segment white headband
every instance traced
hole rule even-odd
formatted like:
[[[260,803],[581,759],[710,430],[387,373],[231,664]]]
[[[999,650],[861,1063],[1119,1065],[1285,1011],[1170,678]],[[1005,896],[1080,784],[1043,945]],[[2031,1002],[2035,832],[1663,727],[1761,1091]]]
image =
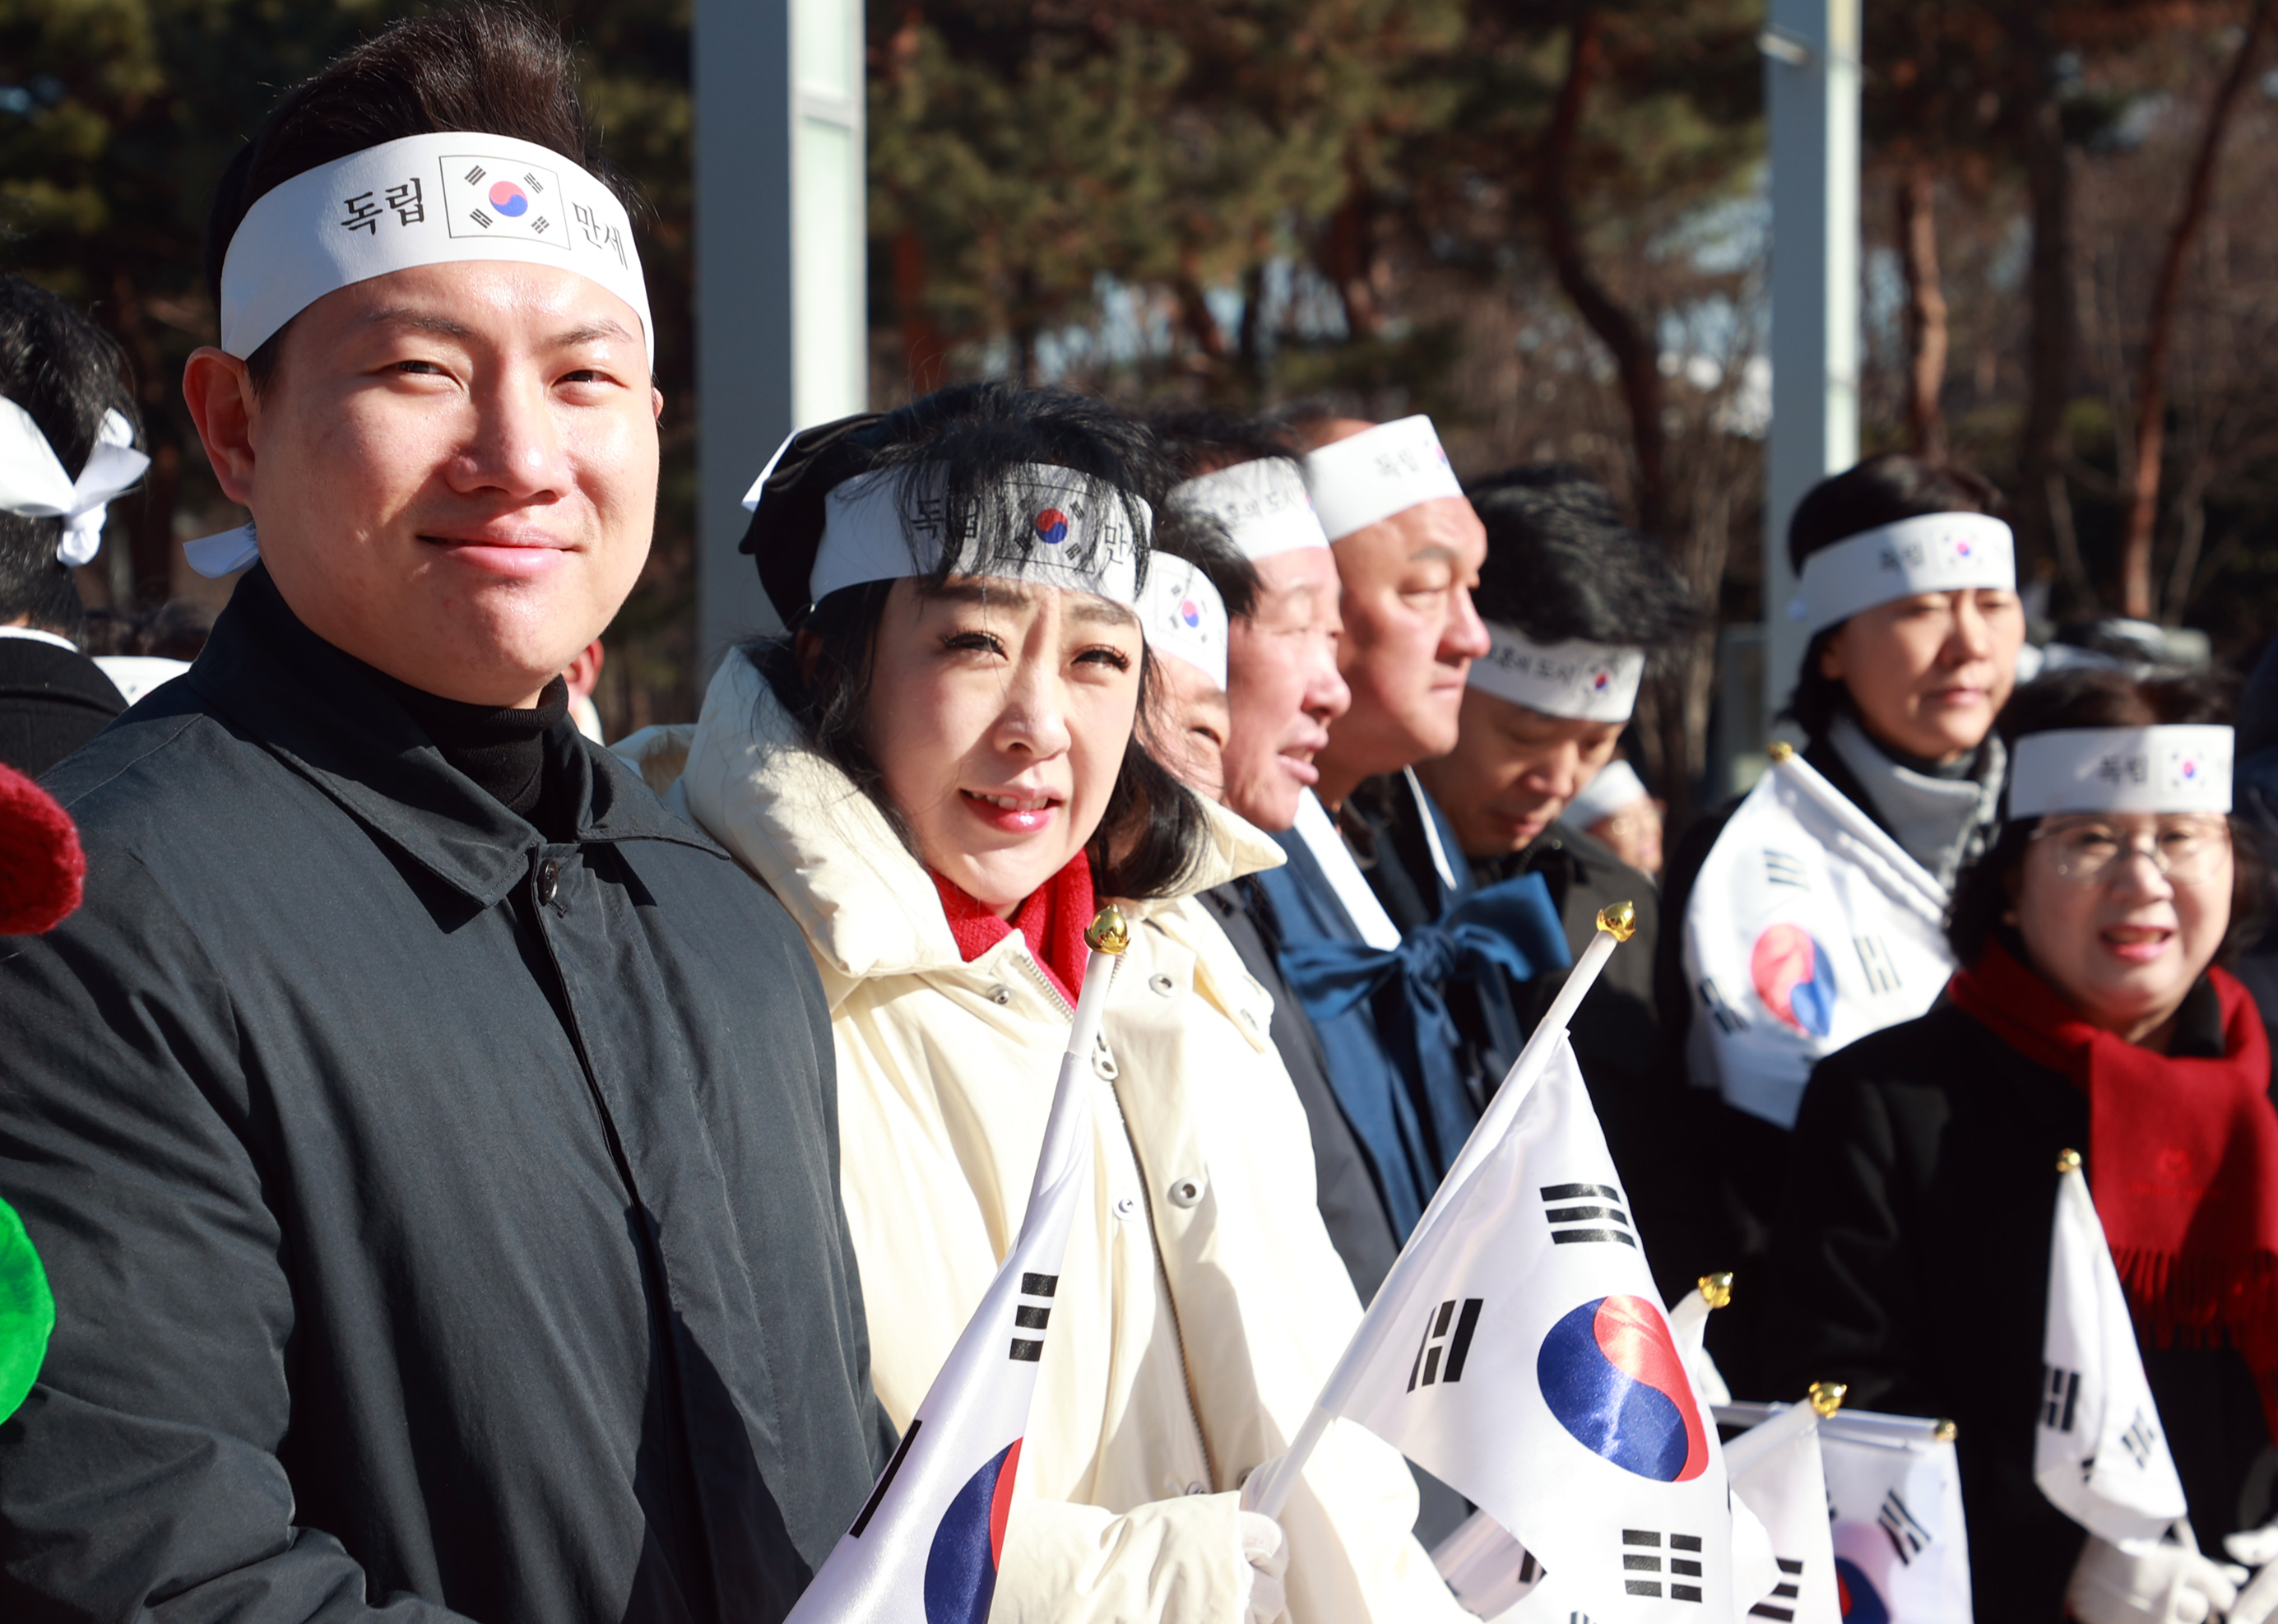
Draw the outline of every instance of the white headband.
[[[1788,605],[1789,618],[1805,622],[1811,636],[1879,604],[1923,594],[1970,589],[2015,589],[2014,540],[2008,525],[1980,513],[1948,512],[1912,517],[1854,534],[1810,555],[1804,563],[1798,596]]]
[[[109,502],[135,485],[150,464],[149,456],[133,448],[133,431],[126,417],[115,410],[106,410],[98,427],[96,441],[76,480],[70,477],[35,421],[19,403],[0,396],[0,509],[29,517],[62,517],[65,523],[55,555],[67,568],[89,563],[98,551]]]
[[[1264,457],[1233,465],[1174,486],[1168,500],[1222,523],[1238,550],[1253,562],[1289,551],[1330,546],[1296,463],[1282,457]]]
[[[1064,467],[1031,463],[1014,469],[989,505],[1017,517],[1017,534],[1000,540],[970,538],[959,560],[961,572],[1091,593],[1128,607],[1136,607],[1136,560],[1143,535],[1134,536],[1122,501],[1094,501],[1096,483]],[[943,557],[944,502],[941,495],[907,488],[901,471],[886,470],[854,476],[831,489],[825,499],[825,525],[808,580],[811,602],[849,586],[929,573]],[[1151,510],[1135,498],[1143,524],[1151,525]]]
[[[1584,829],[1636,802],[1650,799],[1648,790],[1628,762],[1617,756],[1594,776],[1566,805],[1559,816],[1563,822]]]
[[[1220,692],[1227,687],[1227,613],[1221,596],[1199,569],[1189,562],[1158,552],[1150,556],[1147,577],[1136,607],[1147,643],[1158,654],[1178,656],[1210,678]]]
[[[1490,651],[1472,662],[1466,679],[1467,686],[1548,716],[1599,722],[1626,722],[1632,713],[1645,664],[1645,651],[1575,639],[1548,646],[1536,643],[1514,627],[1489,621]]]
[[[576,272],[622,299],[638,315],[651,366],[655,355],[654,325],[630,219],[623,205],[603,183],[562,153],[514,138],[481,133],[445,133],[407,137],[382,143],[295,176],[260,196],[248,209],[227,249],[221,283],[220,347],[233,356],[247,357],[302,310],[331,292],[371,278],[415,266],[471,261],[496,261],[550,266]]]
[[[1416,415],[1372,428],[1312,450],[1303,460],[1303,479],[1326,534],[1333,542],[1426,501],[1464,494],[1428,416]]]
[[[2062,813],[2228,813],[2232,807],[2233,728],[2220,725],[2176,724],[2129,728],[2064,729],[2029,734],[2019,739],[2010,752],[2009,818],[2018,820]]]

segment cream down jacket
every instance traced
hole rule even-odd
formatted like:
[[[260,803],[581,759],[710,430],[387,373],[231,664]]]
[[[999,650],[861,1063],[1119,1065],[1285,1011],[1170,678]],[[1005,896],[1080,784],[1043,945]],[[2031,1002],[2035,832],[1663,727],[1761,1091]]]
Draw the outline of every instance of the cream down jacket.
[[[1306,1119],[1267,1034],[1270,1000],[1196,902],[1181,899],[1122,904],[1134,932],[1113,983],[1095,1071],[1093,1179],[1070,1237],[1020,1465],[992,1620],[1242,1622],[1248,1579],[1235,1522],[1240,1483],[1292,1438],[1358,1318],[1360,1306],[1318,1214]],[[927,872],[837,768],[799,743],[793,725],[746,658],[731,655],[710,689],[673,800],[772,889],[803,928],[831,1007],[840,1092],[843,1193],[860,1262],[877,1393],[898,1425],[906,1425],[1018,1232],[1071,1015],[1015,931],[970,964],[961,960]],[[1393,1449],[1342,1421],[1334,1424],[1282,1519],[1289,1551],[1288,1615],[1303,1624],[1465,1619],[1410,1532],[1417,1509],[1412,1479]],[[1243,822],[1213,809],[1212,847],[1192,891],[1280,862],[1279,849]]]

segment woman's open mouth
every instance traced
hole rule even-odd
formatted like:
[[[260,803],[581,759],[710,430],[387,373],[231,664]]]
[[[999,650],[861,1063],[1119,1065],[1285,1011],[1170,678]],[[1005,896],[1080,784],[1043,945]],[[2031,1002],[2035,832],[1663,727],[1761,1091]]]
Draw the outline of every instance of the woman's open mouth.
[[[990,793],[967,790],[959,792],[964,803],[982,823],[1002,832],[1031,834],[1047,827],[1060,800],[1049,794],[1028,794]]]
[[[2146,963],[2156,961],[2166,952],[2175,935],[2173,928],[2151,926],[2137,927],[2119,926],[2104,928],[2098,937],[2114,955],[2128,962]]]

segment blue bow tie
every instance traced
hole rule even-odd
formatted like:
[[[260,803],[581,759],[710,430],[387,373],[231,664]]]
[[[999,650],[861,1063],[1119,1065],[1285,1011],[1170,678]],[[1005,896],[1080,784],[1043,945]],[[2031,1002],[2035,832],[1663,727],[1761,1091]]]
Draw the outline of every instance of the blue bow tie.
[[[1461,900],[1432,924],[1412,928],[1391,951],[1346,939],[1317,939],[1288,944],[1279,956],[1291,988],[1317,1025],[1335,1020],[1398,976],[1403,989],[1409,1031],[1428,1105],[1442,1172],[1462,1145],[1479,1108],[1464,1084],[1456,1058],[1462,1039],[1446,1005],[1449,982],[1502,970],[1519,983],[1572,963],[1564,932],[1543,876],[1531,873],[1499,883]]]

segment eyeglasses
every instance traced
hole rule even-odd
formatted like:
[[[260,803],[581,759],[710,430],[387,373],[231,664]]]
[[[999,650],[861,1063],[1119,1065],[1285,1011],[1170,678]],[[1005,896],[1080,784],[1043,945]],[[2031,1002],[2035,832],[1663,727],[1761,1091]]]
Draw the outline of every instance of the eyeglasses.
[[[2108,824],[2095,822],[2039,827],[2030,838],[2034,842],[2048,841],[2057,873],[2079,885],[2103,884],[2119,875],[2124,856],[2143,855],[2162,877],[2175,884],[2190,885],[2208,877],[2230,849],[2230,832],[2226,822],[2200,820],[2160,824],[2147,836],[2125,837]]]

